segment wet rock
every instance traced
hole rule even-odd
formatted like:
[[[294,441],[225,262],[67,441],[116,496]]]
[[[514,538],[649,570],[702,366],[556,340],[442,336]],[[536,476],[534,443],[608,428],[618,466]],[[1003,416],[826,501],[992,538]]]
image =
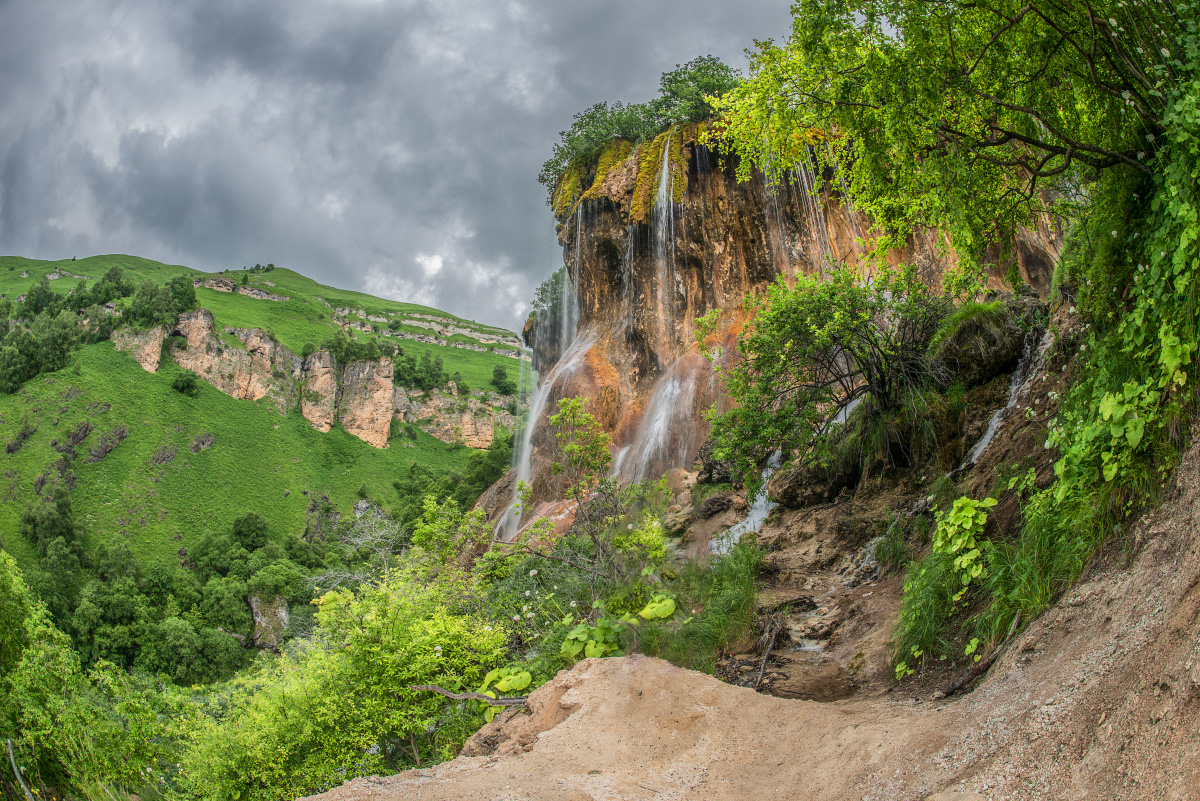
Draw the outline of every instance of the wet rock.
[[[778,697],[825,702],[840,700],[853,694],[856,688],[853,680],[841,665],[832,660],[813,661],[805,658],[791,659],[787,664],[774,668],[777,673],[770,684],[769,693]]]
[[[671,536],[681,536],[695,517],[695,511],[693,506],[689,505],[685,507],[674,506],[663,518],[663,526],[666,533]]]
[[[729,483],[736,487],[741,487],[741,478],[732,461],[723,461],[716,459],[713,455],[713,440],[706,440],[702,445],[697,457],[700,465],[700,469],[696,479],[697,483],[708,484]]]
[[[844,489],[854,489],[860,478],[858,470],[847,466],[822,466],[818,464],[807,465],[795,460],[777,472],[768,483],[768,494],[771,499],[788,508],[800,508],[830,502]]]
[[[734,494],[731,492],[725,492],[716,494],[705,499],[702,503],[700,509],[700,516],[706,519],[714,516],[721,512],[734,508]]]

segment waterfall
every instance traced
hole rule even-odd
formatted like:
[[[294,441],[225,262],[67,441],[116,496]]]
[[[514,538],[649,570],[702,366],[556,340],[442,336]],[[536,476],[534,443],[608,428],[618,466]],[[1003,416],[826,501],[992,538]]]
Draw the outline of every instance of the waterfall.
[[[529,407],[515,465],[516,474],[513,487],[513,500],[500,519],[496,529],[497,536],[503,541],[511,541],[518,531],[522,512],[520,508],[519,487],[522,482],[528,483],[532,475],[532,458],[534,430],[547,407],[552,390],[559,380],[574,373],[593,343],[592,337],[586,336],[574,339],[542,381]]]
[[[824,203],[817,203],[817,179],[811,168],[809,160],[805,159],[799,163],[799,169],[791,172],[788,176],[788,184],[796,194],[810,222],[810,228],[815,246],[823,257],[831,257],[832,253],[824,207]]]
[[[688,456],[689,444],[687,435],[694,424],[691,420],[695,386],[695,373],[687,370],[676,370],[674,365],[658,381],[644,412],[636,434],[627,451],[620,454],[619,462],[614,463],[614,473],[624,482],[641,481],[670,467],[683,465]]]
[[[675,300],[674,293],[678,292],[674,267],[675,255],[675,205],[673,199],[673,174],[670,161],[674,125],[667,135],[663,151],[655,203],[651,220],[654,237],[656,272],[658,284],[658,297],[663,323],[670,330],[674,328],[675,318]]]
[[[720,556],[728,554],[746,532],[758,532],[771,512],[778,505],[768,499],[767,485],[769,480],[782,463],[782,452],[777,449],[769,459],[761,474],[762,485],[752,501],[745,517],[725,532],[710,541],[710,553]]]
[[[947,474],[948,475],[961,471],[976,463],[994,437],[1006,412],[1016,404],[1019,391],[1036,357],[1041,355],[1049,345],[1051,334],[1047,331],[1042,333],[1036,352],[1033,347],[1034,338],[1033,331],[1026,336],[1022,355],[1010,379],[1009,396],[1006,405],[993,414],[983,435],[971,450],[968,456],[961,466]]]

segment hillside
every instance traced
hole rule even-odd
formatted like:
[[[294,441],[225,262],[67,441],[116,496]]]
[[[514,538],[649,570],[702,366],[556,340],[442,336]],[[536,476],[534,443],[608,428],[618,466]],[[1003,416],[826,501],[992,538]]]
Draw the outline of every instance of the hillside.
[[[327,496],[341,516],[348,515],[363,493],[388,507],[399,499],[390,484],[417,466],[435,475],[464,472],[472,451],[441,431],[434,416],[412,417],[396,447],[374,448],[335,423],[325,434],[315,429],[294,404],[282,409],[268,400],[248,401],[229,396],[203,380],[192,398],[171,388],[183,368],[154,351],[160,365],[152,374],[108,342],[79,347],[69,368],[35,377],[14,394],[0,396],[0,441],[13,443],[26,425],[33,433],[12,452],[1,454],[5,503],[0,508],[0,528],[6,548],[27,563],[32,547],[17,534],[21,514],[42,486],[67,475],[75,511],[97,544],[127,541],[143,560],[171,559],[211,532],[225,532],[237,516],[256,511],[279,535],[304,533],[313,497]],[[483,390],[499,365],[515,380],[520,371],[513,334],[432,309],[324,286],[287,269],[210,275],[133,256],[109,255],[52,262],[0,256],[0,297],[14,300],[47,275],[55,292],[65,293],[83,279],[91,283],[114,265],[138,282],[148,279],[160,285],[180,275],[197,282],[197,305],[212,312],[216,335],[233,350],[243,344],[223,329],[261,329],[297,354],[346,330],[358,342],[394,342],[413,354],[429,352],[466,385]],[[511,427],[510,398],[482,391],[476,406],[496,406],[501,429]],[[68,461],[54,449],[83,424],[93,432],[78,444],[79,457]],[[248,285],[288,299],[275,301],[203,286],[222,278],[238,289]],[[98,462],[89,453],[103,435],[127,429],[128,437]],[[397,321],[394,332],[379,321]]]

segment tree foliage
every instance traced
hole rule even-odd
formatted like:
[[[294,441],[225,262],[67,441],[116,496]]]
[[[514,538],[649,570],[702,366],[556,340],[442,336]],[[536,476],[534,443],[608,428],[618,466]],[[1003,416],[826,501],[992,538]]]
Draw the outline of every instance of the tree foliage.
[[[886,413],[899,409],[910,395],[928,385],[938,374],[938,366],[928,354],[929,344],[950,307],[949,299],[929,287],[912,267],[885,272],[868,284],[847,269],[834,270],[826,276],[799,276],[791,287],[782,279],[771,285],[763,296],[746,298],[755,318],[739,342],[737,358],[727,373],[728,392],[737,403],[726,413],[715,419],[714,434],[720,451],[735,460],[752,485],[762,461],[778,448],[811,459],[828,458],[830,443],[821,435],[854,404],[869,396],[873,413]]]
[[[662,75],[660,81],[660,96],[644,103],[629,104],[600,102],[574,116],[571,128],[562,132],[550,158],[543,165],[538,179],[552,194],[561,177],[572,163],[592,163],[613,140],[620,139],[638,143],[652,138],[666,128],[674,124],[697,121],[708,117],[712,109],[710,98],[726,93],[740,81],[740,74],[713,56],[706,54]]]
[[[723,117],[714,134],[741,156],[740,174],[759,168],[774,177],[805,162],[838,171],[858,207],[874,220],[884,248],[900,241],[919,225],[936,226],[948,233],[961,256],[978,259],[985,244],[1006,238],[1042,204],[1041,187],[1051,185],[1073,197],[1094,172],[1118,166],[1145,173],[1162,141],[1161,119],[1166,100],[1163,83],[1178,74],[1179,39],[1188,16],[1173,4],[1147,1],[1004,0],[928,2],[910,0],[802,0],[793,7],[793,32],[785,44],[761,43],[751,57],[750,77],[717,103]]]

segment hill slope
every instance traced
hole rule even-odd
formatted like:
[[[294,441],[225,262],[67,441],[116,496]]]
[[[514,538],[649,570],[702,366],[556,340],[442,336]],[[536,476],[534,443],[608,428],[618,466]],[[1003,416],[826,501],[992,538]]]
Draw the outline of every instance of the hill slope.
[[[165,346],[156,372],[145,371],[134,358],[107,342],[80,347],[69,368],[34,378],[13,395],[0,395],[0,442],[15,444],[0,454],[0,541],[23,561],[33,558],[31,548],[18,533],[21,512],[57,480],[69,485],[75,513],[98,544],[126,540],[143,559],[174,558],[209,532],[225,532],[236,517],[249,511],[260,513],[274,531],[294,537],[305,531],[312,497],[326,496],[343,516],[364,493],[387,505],[397,499],[390,483],[419,467],[436,475],[463,471],[473,450],[455,442],[443,420],[407,414],[412,424],[393,448],[376,448],[356,438],[335,421],[326,433],[316,430],[294,405],[285,409],[271,399],[239,400],[201,380],[195,398],[173,390],[172,383],[182,372]],[[475,388],[486,388],[496,366],[504,366],[513,378],[520,372],[512,333],[457,318],[434,309],[331,288],[286,269],[209,275],[132,256],[111,255],[55,262],[0,256],[0,294],[14,300],[45,275],[59,294],[118,265],[138,282],[149,279],[160,285],[181,274],[197,281],[197,304],[213,313],[216,334],[231,350],[243,344],[224,329],[265,329],[277,343],[300,353],[307,342],[316,347],[342,330],[359,342],[388,341],[442,358],[445,371]],[[477,410],[498,406],[497,426],[510,427],[509,398],[484,392],[470,401]],[[287,297],[280,301],[206,287],[207,282]],[[427,395],[413,391],[413,408],[423,414],[431,407]],[[120,444],[103,455],[101,439]],[[399,338],[406,334],[443,342]],[[378,320],[396,321],[394,332]]]

